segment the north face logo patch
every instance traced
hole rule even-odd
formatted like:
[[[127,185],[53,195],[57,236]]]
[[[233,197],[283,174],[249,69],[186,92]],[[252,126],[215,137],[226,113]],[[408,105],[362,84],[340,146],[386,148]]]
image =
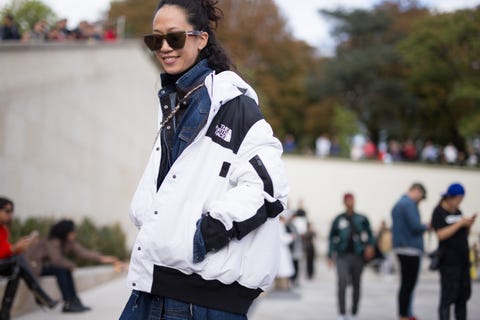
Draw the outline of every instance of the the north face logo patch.
[[[215,129],[215,136],[216,136],[227,142],[230,142],[232,137],[232,130],[226,126],[222,124],[221,125],[217,125]]]

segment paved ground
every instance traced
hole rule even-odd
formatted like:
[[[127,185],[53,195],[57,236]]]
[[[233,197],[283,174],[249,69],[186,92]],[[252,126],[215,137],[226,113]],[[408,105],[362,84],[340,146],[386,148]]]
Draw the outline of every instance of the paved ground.
[[[328,269],[323,260],[317,263],[318,275],[314,281],[303,280],[298,287],[289,292],[271,291],[260,297],[251,309],[249,320],[288,320],[292,319],[299,320],[337,320],[335,274],[333,269]],[[398,279],[396,275],[382,277],[374,273],[370,267],[364,271],[362,286],[362,295],[358,320],[395,320],[397,311],[396,298],[398,287]],[[415,293],[414,312],[420,320],[437,320],[437,315],[436,311],[439,298],[439,284],[438,273],[424,271],[421,275]],[[480,282],[474,282],[473,287],[473,294],[468,305],[469,316],[467,320],[480,320]],[[347,293],[347,303],[351,293],[350,289]]]
[[[318,275],[313,281],[302,280],[299,286],[290,291],[277,291],[273,290],[263,294],[252,307],[249,316],[249,320],[336,320],[336,311],[335,276],[334,272],[326,267],[324,261],[322,260],[317,263]],[[125,286],[125,279],[121,278],[82,293],[81,297],[85,304],[91,306],[93,310],[86,313],[73,315],[61,313],[61,307],[51,310],[44,311],[40,310],[14,319],[21,320],[114,320],[118,318],[129,295],[129,291]],[[384,279],[368,269],[364,272],[362,296],[359,318],[361,320],[389,320],[396,319],[396,303],[395,299],[398,283],[396,275]],[[424,320],[432,320],[437,319],[436,312],[439,291],[438,274],[426,271],[422,274],[416,290],[415,309],[419,319]],[[469,315],[468,320],[480,320],[480,282],[474,282],[473,287],[473,295],[468,305]]]

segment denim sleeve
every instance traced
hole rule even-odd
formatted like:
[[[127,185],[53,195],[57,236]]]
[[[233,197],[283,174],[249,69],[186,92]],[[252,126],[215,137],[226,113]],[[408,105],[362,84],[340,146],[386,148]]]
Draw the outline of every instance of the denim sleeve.
[[[202,262],[205,258],[207,252],[206,251],[205,243],[202,234],[200,226],[201,222],[201,218],[197,221],[196,226],[196,230],[194,235],[193,244],[193,262],[196,263]]]
[[[421,234],[426,230],[426,225],[422,224],[420,220],[420,214],[417,206],[413,203],[406,205],[407,224],[408,224],[410,228],[414,233]]]

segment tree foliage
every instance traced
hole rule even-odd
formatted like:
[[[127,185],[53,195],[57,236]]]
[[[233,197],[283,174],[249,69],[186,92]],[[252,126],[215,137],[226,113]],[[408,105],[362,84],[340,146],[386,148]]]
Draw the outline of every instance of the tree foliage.
[[[218,29],[219,38],[229,51],[242,74],[255,88],[259,93],[262,110],[272,125],[276,134],[282,138],[287,132],[299,137],[305,134],[305,124],[307,111],[312,103],[306,84],[307,75],[309,71],[315,64],[314,50],[304,42],[296,40],[287,29],[285,18],[281,15],[273,0],[256,0],[246,1],[226,0],[221,3],[225,18]]]
[[[293,36],[287,27],[286,21],[273,0],[224,0],[218,3],[225,14],[217,31],[218,37],[232,57],[243,77],[252,84],[259,95],[262,110],[279,138],[292,133],[301,144],[312,146],[316,137],[323,133],[338,135],[343,139],[359,126],[366,129],[373,141],[378,142],[381,133],[402,140],[413,138],[431,139],[439,143],[453,142],[462,147],[464,138],[478,135],[480,124],[478,71],[480,67],[478,33],[478,9],[466,10],[451,13],[435,14],[415,0],[386,0],[367,10],[329,10],[320,12],[336,21],[334,32],[338,44],[334,57],[319,57],[313,48]],[[157,1],[124,0],[112,2],[108,16],[110,20],[125,15],[127,36],[138,37],[151,31],[152,20]],[[338,121],[347,121],[343,125]]]
[[[438,141],[444,143],[452,142],[463,151],[465,147],[465,136],[477,134],[480,115],[480,43],[479,39],[480,29],[480,8],[475,10],[463,10],[451,13],[433,15],[420,21],[416,26],[416,32],[410,34],[402,43],[400,48],[408,64],[408,81],[411,91],[422,101],[421,119],[425,134],[434,138]],[[462,131],[462,125],[466,130]]]
[[[407,19],[411,21],[426,14],[426,10],[421,8],[414,2],[403,6],[395,2],[384,2],[372,10],[358,10],[348,11],[340,9],[331,11],[323,10],[322,13],[336,20],[337,25],[333,33],[340,42],[335,55],[328,64],[326,80],[332,84],[328,93],[339,97],[343,104],[357,114],[359,120],[365,125],[372,140],[378,143],[380,132],[387,129],[391,135],[404,136],[415,133],[415,114],[418,104],[414,97],[405,86],[403,76],[404,64],[396,46],[408,33],[409,24],[404,23]]]

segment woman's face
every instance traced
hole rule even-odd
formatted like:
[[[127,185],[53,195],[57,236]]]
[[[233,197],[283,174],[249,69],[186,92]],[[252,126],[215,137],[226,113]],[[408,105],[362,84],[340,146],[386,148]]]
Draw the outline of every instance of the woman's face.
[[[0,208],[0,224],[4,225],[10,223],[12,219],[13,212],[13,208],[9,203],[2,208]]]
[[[161,64],[163,69],[166,73],[174,75],[179,74],[187,70],[194,65],[200,51],[207,45],[208,39],[208,33],[202,32],[200,36],[187,36],[184,47],[180,49],[175,49],[171,48],[167,41],[164,40],[161,49],[155,52],[157,58]],[[164,35],[170,32],[189,31],[194,30],[194,27],[188,22],[187,18],[186,11],[178,6],[174,5],[164,5],[156,13],[153,23],[153,33]]]
[[[77,236],[77,232],[76,231],[72,231],[68,233],[66,239],[68,241],[73,241],[75,240]]]

